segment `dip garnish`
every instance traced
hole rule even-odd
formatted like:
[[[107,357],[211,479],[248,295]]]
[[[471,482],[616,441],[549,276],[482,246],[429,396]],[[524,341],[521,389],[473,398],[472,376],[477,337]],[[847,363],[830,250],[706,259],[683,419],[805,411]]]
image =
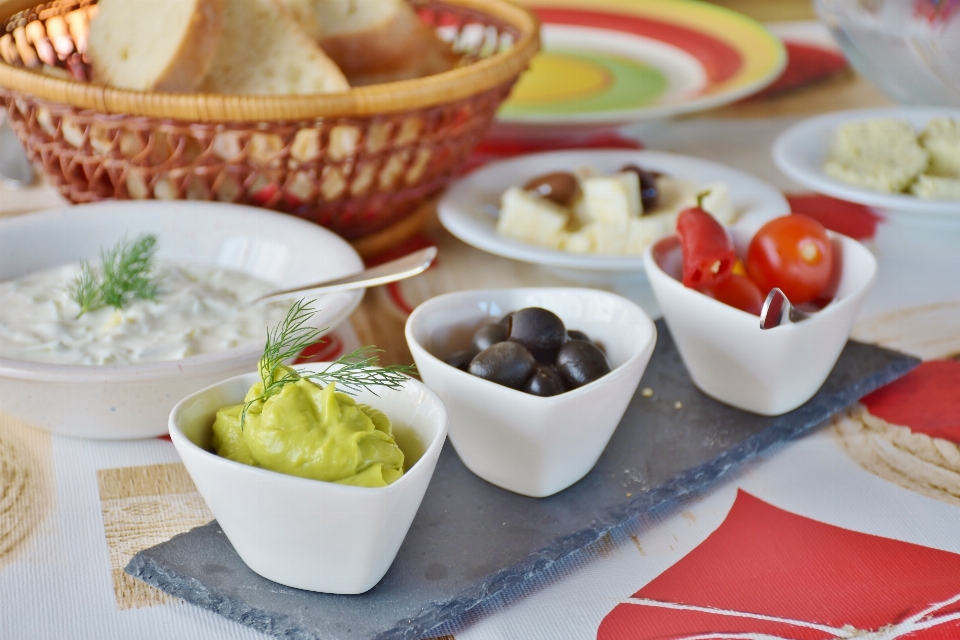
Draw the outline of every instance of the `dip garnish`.
[[[415,365],[391,365],[380,368],[377,354],[384,351],[372,345],[363,346],[348,355],[342,356],[321,371],[300,373],[283,363],[296,357],[306,348],[321,342],[320,335],[328,329],[318,329],[305,325],[317,312],[310,304],[301,299],[293,305],[282,322],[268,331],[267,341],[258,366],[263,389],[262,394],[246,403],[241,414],[240,424],[242,429],[248,408],[258,402],[263,402],[280,392],[285,385],[304,379],[321,386],[335,381],[338,389],[351,396],[366,388],[377,395],[373,388],[401,389],[408,376],[417,374]]]
[[[134,299],[154,300],[159,291],[154,272],[154,257],[158,237],[154,234],[141,234],[131,241],[125,236],[111,249],[100,249],[100,270],[94,269],[88,261],[80,261],[80,273],[68,287],[69,297],[81,307],[78,317],[109,305],[118,310]]]

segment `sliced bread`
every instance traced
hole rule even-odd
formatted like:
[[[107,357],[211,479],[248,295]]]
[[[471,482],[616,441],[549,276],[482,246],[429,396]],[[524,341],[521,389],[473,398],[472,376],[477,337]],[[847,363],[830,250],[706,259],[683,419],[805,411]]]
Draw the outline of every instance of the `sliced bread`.
[[[198,89],[203,92],[237,94],[306,94],[339,92],[349,88],[346,78],[337,66],[301,28],[293,16],[276,0],[228,0],[223,13],[223,28],[217,49],[210,66]]]
[[[205,74],[212,60],[220,34],[225,0],[99,0],[97,17],[91,21],[87,50],[91,60],[93,81],[120,88],[148,91],[188,92],[194,90]]]
[[[359,86],[426,76],[448,70],[455,66],[458,58],[447,43],[441,41],[431,29],[422,23],[411,6],[404,0],[281,0],[293,14],[304,30],[319,42],[324,51],[336,62],[352,85]]]

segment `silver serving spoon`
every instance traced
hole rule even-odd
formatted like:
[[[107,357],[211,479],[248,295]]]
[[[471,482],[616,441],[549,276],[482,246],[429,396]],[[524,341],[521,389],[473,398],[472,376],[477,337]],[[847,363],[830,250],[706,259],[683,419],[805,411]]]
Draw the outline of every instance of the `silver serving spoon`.
[[[430,266],[437,254],[437,247],[428,247],[397,259],[377,266],[353,275],[333,280],[305,285],[290,289],[270,293],[254,300],[252,304],[264,304],[275,301],[288,299],[314,296],[322,294],[381,285],[405,279],[422,273]]]
[[[797,310],[779,288],[773,288],[768,295],[762,307],[760,318],[760,329],[771,329],[784,324],[791,324],[809,318],[812,314]]]

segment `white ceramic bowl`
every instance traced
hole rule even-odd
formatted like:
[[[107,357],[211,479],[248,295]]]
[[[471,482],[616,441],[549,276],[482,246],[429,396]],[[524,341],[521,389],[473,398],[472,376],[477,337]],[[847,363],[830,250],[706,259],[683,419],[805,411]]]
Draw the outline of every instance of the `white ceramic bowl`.
[[[436,394],[417,381],[409,379],[400,390],[380,390],[379,397],[365,391],[356,398],[384,412],[394,424],[397,439],[412,465],[399,480],[383,488],[354,487],[297,477],[237,463],[209,451],[216,411],[225,406],[241,403],[248,388],[260,378],[252,373],[228,379],[189,396],[175,406],[169,418],[169,434],[191,477],[238,554],[253,571],[283,585],[313,591],[343,594],[363,593],[373,587],[389,569],[419,507],[433,473],[446,436],[447,412]],[[301,370],[316,370],[326,366],[322,363],[295,367]]]
[[[834,366],[847,340],[858,312],[876,277],[877,263],[871,252],[855,240],[831,233],[838,264],[833,302],[809,319],[767,330],[761,329],[758,317],[715,300],[683,285],[679,279],[682,271],[679,241],[676,235],[661,239],[645,253],[649,279],[682,359],[696,386],[709,396],[740,409],[764,415],[779,415],[799,407],[817,392]]]
[[[960,109],[941,107],[895,107],[837,112],[811,118],[795,124],[779,135],[773,146],[773,157],[779,169],[787,176],[811,190],[844,200],[882,209],[884,213],[914,217],[921,215],[943,218],[960,219],[960,201],[925,199],[911,195],[883,193],[860,187],[841,181],[826,174],[823,168],[835,130],[844,123],[877,118],[895,118],[911,122],[917,131],[922,130],[933,117],[944,116],[960,119]]]
[[[643,269],[643,255],[625,256],[581,254],[540,247],[498,234],[496,230],[497,218],[502,193],[510,187],[525,184],[529,179],[554,171],[571,171],[587,167],[604,174],[614,173],[627,164],[633,164],[674,177],[687,179],[701,185],[722,181],[729,187],[732,202],[739,215],[735,225],[756,229],[768,220],[785,214],[791,210],[783,195],[774,187],[752,176],[728,167],[700,159],[663,152],[624,150],[572,150],[532,154],[492,163],[466,176],[451,187],[437,205],[441,223],[459,239],[483,251],[511,259],[559,268],[595,271],[637,271]]]
[[[637,387],[656,343],[656,328],[650,319],[637,305],[617,295],[593,289],[563,288],[533,288],[455,292],[435,297],[417,307],[406,323],[406,338],[423,381],[439,394],[450,414],[450,440],[464,464],[478,476],[505,489],[533,497],[549,496],[577,482],[591,470],[611,437]],[[580,388],[552,397],[537,397],[474,376],[446,364],[442,358],[469,345],[471,335],[480,324],[526,307],[541,307],[557,313],[568,329],[579,329],[604,347],[614,370],[602,378]]]
[[[145,201],[96,203],[0,220],[0,281],[12,280],[47,268],[84,259],[96,259],[100,248],[112,246],[123,236],[151,232],[159,234],[157,258],[234,268],[287,288],[360,272],[364,264],[350,245],[331,232],[297,218],[252,207],[214,203]],[[254,369],[264,343],[254,342],[234,349],[165,362],[100,366],[34,363],[0,358],[0,410],[29,424],[62,435],[103,439],[154,437],[165,433],[168,413],[179,398],[228,377]],[[362,299],[362,290],[322,295],[314,306],[321,310],[311,322],[318,327],[334,327],[348,317]]]

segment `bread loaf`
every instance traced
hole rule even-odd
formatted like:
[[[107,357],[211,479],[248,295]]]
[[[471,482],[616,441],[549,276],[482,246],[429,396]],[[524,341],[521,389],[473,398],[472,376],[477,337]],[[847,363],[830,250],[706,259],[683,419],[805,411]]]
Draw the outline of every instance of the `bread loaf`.
[[[94,81],[120,88],[148,91],[188,92],[194,90],[207,71],[213,57],[220,34],[225,0],[99,0],[97,17],[90,24],[88,51],[92,65],[92,77]]]
[[[298,23],[310,36],[314,38],[345,74],[351,85],[358,86],[415,78],[442,72],[455,67],[458,58],[447,43],[440,40],[431,29],[422,23],[411,6],[404,0],[281,0],[296,17]]]
[[[198,89],[205,92],[237,94],[306,94],[339,92],[349,88],[346,78],[337,66],[301,28],[278,0],[227,0],[223,15],[223,28],[213,60]]]

